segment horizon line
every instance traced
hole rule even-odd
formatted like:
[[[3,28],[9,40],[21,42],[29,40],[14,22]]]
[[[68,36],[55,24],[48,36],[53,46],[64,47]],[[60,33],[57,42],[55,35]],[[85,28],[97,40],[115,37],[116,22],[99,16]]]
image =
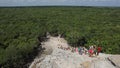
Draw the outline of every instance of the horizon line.
[[[25,5],[27,6],[23,5],[18,5],[20,6],[16,5],[17,6],[12,5],[14,6],[0,6],[0,8],[3,7],[7,7],[5,8],[10,7],[118,7],[119,9],[120,6],[94,6],[90,5],[84,6],[80,5],[82,6],[78,5]]]

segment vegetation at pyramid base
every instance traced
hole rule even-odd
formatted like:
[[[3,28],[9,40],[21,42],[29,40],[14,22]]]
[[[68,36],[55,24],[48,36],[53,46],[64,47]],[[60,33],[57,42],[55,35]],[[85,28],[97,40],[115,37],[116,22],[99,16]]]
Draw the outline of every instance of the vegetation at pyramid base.
[[[88,46],[93,45],[101,45],[103,50],[103,52],[107,53],[116,54],[120,54],[120,8],[107,8],[97,7],[99,8],[93,7],[35,7],[26,7],[24,8],[0,8],[0,67],[7,68],[13,67],[16,68],[21,68],[21,66],[24,67],[24,64],[29,61],[26,60],[34,58],[35,49],[37,48],[39,43],[38,38],[42,40],[46,33],[46,32],[50,32],[51,35],[55,36],[61,33],[71,46],[75,46],[84,45],[88,47]]]

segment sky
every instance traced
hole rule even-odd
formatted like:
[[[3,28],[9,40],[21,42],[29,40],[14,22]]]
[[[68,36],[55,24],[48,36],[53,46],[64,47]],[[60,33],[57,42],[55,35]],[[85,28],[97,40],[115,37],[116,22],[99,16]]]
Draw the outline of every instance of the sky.
[[[64,5],[69,6],[115,6],[120,7],[120,0],[0,0],[0,6],[50,6],[61,5],[66,6]]]

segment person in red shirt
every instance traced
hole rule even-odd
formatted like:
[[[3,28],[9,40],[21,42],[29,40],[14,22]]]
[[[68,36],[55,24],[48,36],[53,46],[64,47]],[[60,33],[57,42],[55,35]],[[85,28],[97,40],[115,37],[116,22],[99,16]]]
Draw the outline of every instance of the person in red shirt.
[[[97,54],[98,56],[101,51],[102,49],[99,45],[97,48]]]
[[[89,57],[92,57],[93,55],[94,50],[93,52],[93,46],[90,46],[89,51],[88,49],[89,55]]]
[[[93,49],[89,49],[88,51],[89,53],[89,57],[92,57],[93,55]]]

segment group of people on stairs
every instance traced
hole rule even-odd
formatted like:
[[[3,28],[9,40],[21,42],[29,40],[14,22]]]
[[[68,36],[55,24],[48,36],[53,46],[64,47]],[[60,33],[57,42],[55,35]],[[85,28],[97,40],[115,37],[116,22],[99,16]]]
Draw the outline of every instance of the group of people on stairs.
[[[82,54],[86,55],[87,53],[91,58],[94,54],[95,56],[99,55],[100,51],[101,52],[102,49],[99,45],[98,47],[94,46],[90,46],[89,49],[88,49],[84,47],[80,46],[81,47],[76,47],[76,52],[80,54],[80,55],[84,55]]]
[[[81,55],[89,55],[89,57],[98,56],[101,51],[102,51],[102,47],[101,46],[97,46],[93,45],[95,46],[89,46],[89,48],[88,49],[82,46],[76,47],[71,47],[65,48],[61,46],[57,48],[60,48],[66,50],[71,50],[71,52],[75,52]]]

